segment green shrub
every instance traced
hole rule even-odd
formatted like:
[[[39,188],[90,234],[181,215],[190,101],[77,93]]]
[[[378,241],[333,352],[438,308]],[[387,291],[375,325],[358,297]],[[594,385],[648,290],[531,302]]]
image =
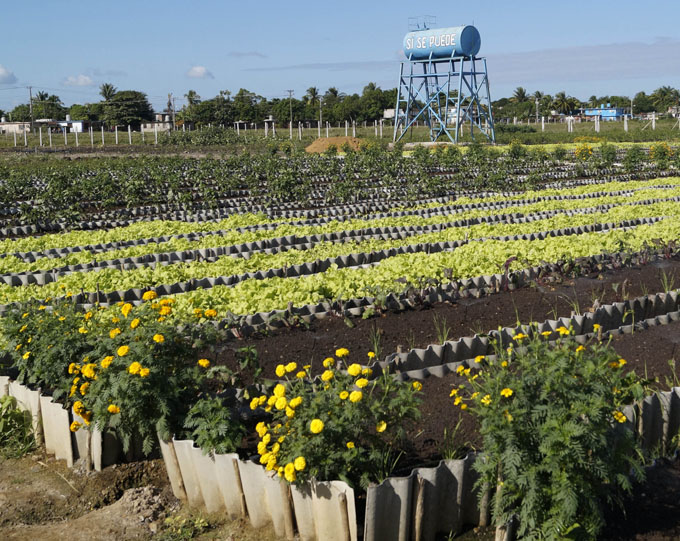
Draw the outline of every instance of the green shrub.
[[[646,156],[639,146],[633,145],[627,150],[625,155],[623,161],[624,168],[626,172],[631,173],[635,172],[640,169],[646,160]]]
[[[514,515],[519,517],[519,537],[523,539],[594,539],[603,526],[601,502],[618,502],[620,494],[631,490],[630,473],[642,479],[641,455],[632,431],[625,427],[626,418],[621,411],[621,406],[642,397],[642,387],[633,373],[624,374],[625,361],[611,348],[598,343],[582,346],[569,336],[570,331],[561,326],[556,345],[551,345],[540,336],[532,339],[521,333],[513,337],[517,348],[498,348],[496,359],[476,358],[482,367],[476,373],[461,367],[458,371],[468,377],[468,386],[452,390],[455,404],[470,411],[479,419],[485,459],[476,461],[475,468],[482,474],[479,484],[497,488],[491,504],[495,525],[503,525]]]
[[[190,436],[205,454],[223,454],[236,452],[245,433],[245,429],[231,408],[225,406],[223,400],[216,397],[202,397],[189,410],[183,427],[190,430]]]
[[[18,409],[15,398],[10,396],[2,396],[0,399],[0,455],[6,458],[19,458],[34,448],[35,444],[33,435],[30,415],[26,412]]]
[[[603,142],[600,146],[600,157],[603,165],[607,166],[611,166],[615,162],[617,155],[616,146]]]

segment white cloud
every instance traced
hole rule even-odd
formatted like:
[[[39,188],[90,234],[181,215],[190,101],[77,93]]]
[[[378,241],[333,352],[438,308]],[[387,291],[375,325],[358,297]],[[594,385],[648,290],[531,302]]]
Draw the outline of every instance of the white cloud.
[[[228,56],[236,58],[241,58],[252,57],[265,59],[267,56],[261,52],[255,51],[232,51],[228,53]]]
[[[17,82],[16,76],[10,71],[2,65],[0,63],[0,84],[13,84]]]
[[[206,67],[202,66],[193,66],[186,72],[186,76],[191,78],[208,79],[214,79],[213,75]]]
[[[62,84],[65,86],[94,86],[94,81],[89,76],[81,74],[75,76],[69,76],[63,80]]]

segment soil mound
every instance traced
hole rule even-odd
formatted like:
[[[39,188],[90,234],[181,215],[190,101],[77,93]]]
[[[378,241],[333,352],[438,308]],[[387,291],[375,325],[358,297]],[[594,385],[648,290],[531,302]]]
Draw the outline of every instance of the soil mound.
[[[327,138],[319,138],[305,148],[307,153],[323,153],[331,145],[335,145],[340,152],[343,144],[348,143],[354,150],[358,150],[361,143],[360,139],[353,137],[331,137]]]

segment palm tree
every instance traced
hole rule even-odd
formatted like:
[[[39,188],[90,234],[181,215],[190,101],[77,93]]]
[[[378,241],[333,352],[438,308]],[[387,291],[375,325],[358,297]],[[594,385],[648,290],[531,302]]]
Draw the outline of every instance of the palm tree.
[[[313,107],[319,103],[319,99],[320,95],[317,87],[311,87],[307,89],[306,93],[302,99],[309,105]]]
[[[43,102],[47,101],[49,96],[48,92],[44,91],[38,91],[35,97],[35,101],[39,102]]]
[[[528,95],[526,89],[522,87],[517,87],[513,93],[511,100],[515,103],[523,103],[528,101]]]
[[[593,96],[589,97],[588,102],[589,107],[593,108],[597,107],[598,101],[599,101],[597,97],[598,96],[592,95]]]
[[[680,92],[675,88],[668,86],[662,86],[654,91],[651,95],[652,102],[657,110],[664,113],[669,107],[677,106],[680,99]]]
[[[553,107],[560,113],[567,114],[572,110],[573,98],[567,96],[565,92],[563,91],[557,93],[554,98]]]
[[[538,90],[536,90],[532,95],[532,96],[534,99],[534,101],[538,100],[539,102],[542,101],[545,96],[546,95],[542,92]]]
[[[105,101],[109,101],[117,92],[117,88],[113,84],[109,83],[104,83],[99,87],[100,91],[100,95],[103,97]]]
[[[199,103],[200,103],[201,99],[200,94],[199,96],[195,90],[189,90],[184,96],[187,100],[189,107],[190,107]]]

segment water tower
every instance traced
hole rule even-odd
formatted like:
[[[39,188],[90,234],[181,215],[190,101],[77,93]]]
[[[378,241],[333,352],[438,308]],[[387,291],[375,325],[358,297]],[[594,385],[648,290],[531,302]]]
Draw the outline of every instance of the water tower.
[[[470,25],[454,27],[430,29],[427,23],[418,25],[403,38],[403,50],[408,61],[401,62],[396,109],[393,141],[398,141],[417,123],[424,123],[429,129],[431,142],[443,135],[456,144],[465,127],[469,125],[470,135],[474,140],[475,128],[491,142],[496,142],[489,89],[486,58],[477,56],[481,45],[481,38],[477,29]]]

